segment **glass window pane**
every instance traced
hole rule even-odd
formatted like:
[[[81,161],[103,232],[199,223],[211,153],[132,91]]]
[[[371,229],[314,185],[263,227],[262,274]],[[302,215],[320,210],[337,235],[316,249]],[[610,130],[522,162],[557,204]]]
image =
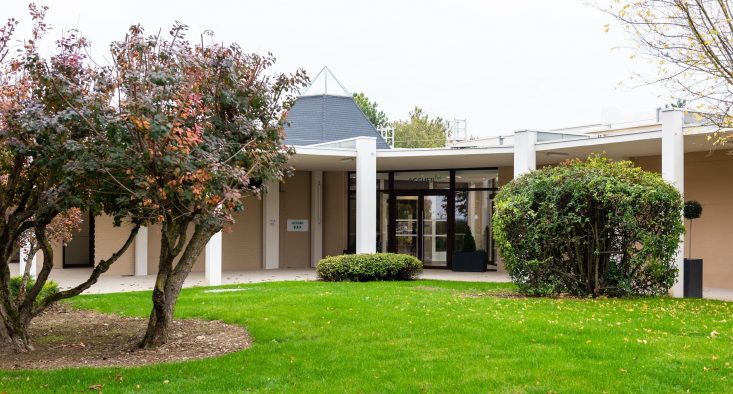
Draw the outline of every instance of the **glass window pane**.
[[[397,199],[397,220],[403,219],[416,220],[417,218],[417,206],[418,196],[398,196]]]
[[[475,246],[475,251],[484,252],[486,253],[487,262],[493,262],[495,255],[491,231],[492,199],[492,191],[477,191],[456,191],[455,198],[455,222],[454,247],[456,252],[461,252],[474,251],[467,239],[472,238]]]
[[[389,173],[385,172],[378,172],[376,179],[376,186],[377,190],[389,190]],[[349,191],[354,192],[356,191],[356,173],[352,172],[349,175]]]
[[[389,190],[389,173],[379,172],[377,174],[377,190]]]
[[[424,264],[431,266],[447,266],[447,196],[424,196],[423,199],[423,260]]]
[[[498,184],[498,170],[461,170],[455,172],[456,184],[456,189],[479,188],[495,188]]]
[[[450,171],[417,171],[415,172],[395,172],[394,174],[395,184],[394,182],[395,189],[410,190],[441,189],[448,189],[450,186]]]

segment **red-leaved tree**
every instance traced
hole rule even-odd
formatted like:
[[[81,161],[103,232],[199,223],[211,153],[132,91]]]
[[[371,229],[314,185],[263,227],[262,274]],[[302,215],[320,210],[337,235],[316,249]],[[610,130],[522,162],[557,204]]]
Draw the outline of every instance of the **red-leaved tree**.
[[[74,288],[46,294],[41,292],[55,264],[51,241],[61,234],[65,215],[75,209],[99,211],[103,208],[92,191],[97,178],[94,171],[96,145],[116,116],[110,106],[114,86],[108,74],[88,61],[85,57],[87,42],[73,30],[57,41],[55,54],[46,58],[39,52],[38,45],[48,28],[44,21],[45,7],[30,5],[30,12],[34,22],[31,36],[20,44],[16,52],[12,38],[18,22],[11,19],[0,31],[0,213],[0,331],[0,346],[8,346],[19,352],[32,349],[28,329],[31,320],[56,301],[77,295],[95,283],[97,279],[131,244],[137,231],[136,226],[116,254],[99,262],[88,279]],[[35,281],[17,295],[12,294],[9,264],[24,237],[31,239],[43,256],[43,263]],[[113,210],[108,204],[104,209]]]
[[[207,44],[203,35],[199,44],[191,44],[185,37],[186,26],[177,24],[165,35],[145,35],[141,26],[133,26],[124,40],[112,45],[118,91],[116,103],[122,123],[108,133],[107,147],[100,154],[104,162],[102,169],[108,176],[105,194],[116,200],[119,205],[128,204],[128,209],[119,213],[134,221],[160,225],[162,233],[157,277],[152,296],[153,306],[141,347],[156,347],[166,342],[176,302],[185,279],[210,238],[235,219],[233,213],[245,209],[244,197],[261,195],[265,181],[281,179],[286,174],[290,150],[283,145],[285,113],[299,87],[307,82],[304,72],[299,70],[292,74],[273,74],[268,71],[275,61],[274,57],[245,53],[236,45]]]

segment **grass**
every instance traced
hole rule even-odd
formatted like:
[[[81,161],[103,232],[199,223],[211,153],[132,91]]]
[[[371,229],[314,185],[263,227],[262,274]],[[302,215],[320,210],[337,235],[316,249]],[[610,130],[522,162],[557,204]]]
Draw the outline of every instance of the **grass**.
[[[88,392],[91,385],[101,385],[104,392],[296,392],[309,393],[426,392],[507,393],[588,392],[729,392],[733,378],[733,303],[699,300],[666,299],[594,300],[492,297],[493,292],[507,292],[512,286],[503,284],[420,281],[359,283],[290,282],[240,285],[245,291],[204,294],[203,289],[186,289],[180,299],[175,316],[214,319],[247,326],[256,342],[250,349],[214,359],[127,369],[90,369],[0,372],[0,392]],[[149,292],[76,297],[71,304],[111,313],[145,316],[149,308]]]

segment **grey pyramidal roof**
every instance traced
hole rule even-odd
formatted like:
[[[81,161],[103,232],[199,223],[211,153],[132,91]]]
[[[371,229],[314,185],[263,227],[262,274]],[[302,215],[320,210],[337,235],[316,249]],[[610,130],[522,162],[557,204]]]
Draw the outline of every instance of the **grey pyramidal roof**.
[[[288,112],[288,119],[285,129],[286,134],[285,145],[302,146],[334,141],[362,136],[377,137],[377,149],[389,149],[389,147],[379,132],[366,117],[351,96],[340,96],[324,94],[322,95],[302,96],[297,99],[293,106]]]

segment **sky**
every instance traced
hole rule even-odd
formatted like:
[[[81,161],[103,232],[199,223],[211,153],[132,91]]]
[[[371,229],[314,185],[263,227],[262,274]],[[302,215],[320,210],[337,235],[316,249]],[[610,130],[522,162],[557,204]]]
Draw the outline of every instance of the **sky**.
[[[600,123],[614,123],[654,118],[655,108],[673,100],[657,86],[640,86],[630,78],[635,72],[652,76],[656,70],[646,63],[630,59],[628,36],[608,16],[587,4],[587,0],[445,1],[420,0],[410,1],[277,0],[241,1],[200,0],[194,1],[127,0],[123,1],[49,0],[38,3],[50,6],[46,19],[54,28],[49,37],[57,38],[64,29],[76,28],[92,42],[91,54],[97,62],[106,63],[109,42],[122,39],[130,25],[140,23],[151,33],[168,30],[176,20],[189,25],[192,38],[207,30],[213,31],[218,42],[237,42],[245,51],[275,54],[277,61],[274,71],[289,72],[302,67],[312,78],[326,65],[350,92],[363,92],[386,112],[390,120],[404,119],[413,107],[420,106],[429,114],[447,119],[466,119],[469,135],[480,137],[509,134],[522,129],[540,130]],[[30,29],[26,0],[1,0],[0,19],[14,17],[22,22],[18,36],[27,36]]]

